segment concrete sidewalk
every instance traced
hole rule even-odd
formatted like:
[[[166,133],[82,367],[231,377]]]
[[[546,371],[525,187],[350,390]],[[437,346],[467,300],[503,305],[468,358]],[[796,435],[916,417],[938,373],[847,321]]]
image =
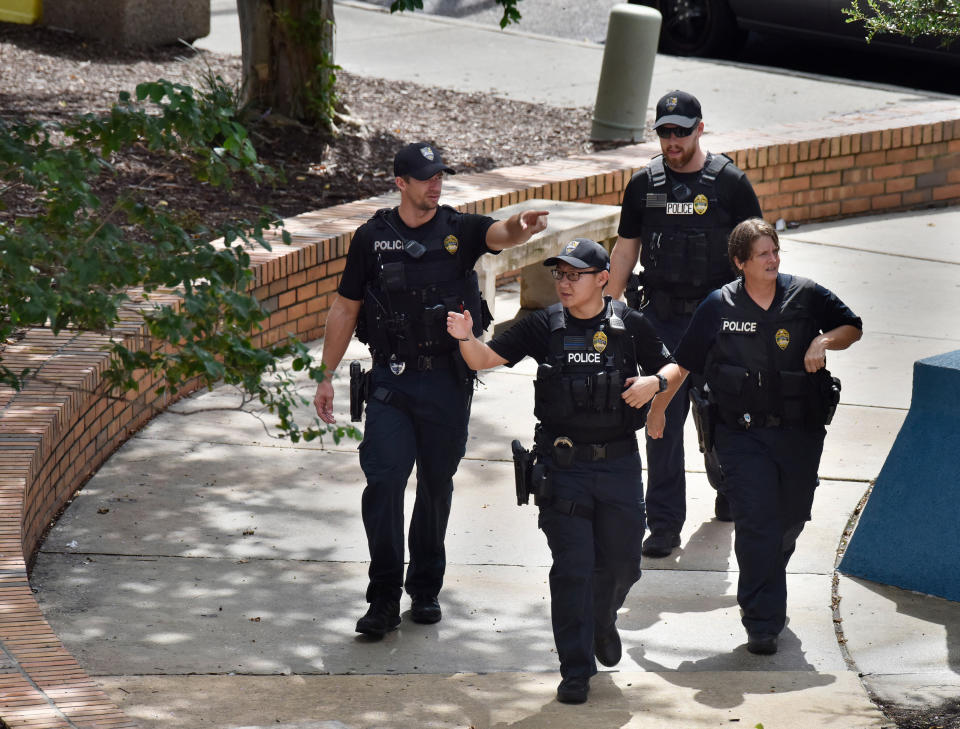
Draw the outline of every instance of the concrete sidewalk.
[[[835,559],[843,529],[881,466],[907,411],[914,360],[960,348],[954,313],[960,309],[960,210],[938,210],[804,226],[783,237],[783,270],[811,277],[835,291],[865,320],[865,339],[847,351],[831,354],[830,367],[843,381],[843,402],[828,436],[813,515],[789,568],[789,623],[775,657],[747,654],[735,599],[737,573],[731,526],[711,519],[713,498],[688,427],[689,516],[681,548],[668,560],[649,560],[619,619],[626,651],[621,665],[594,678],[589,704],[576,708],[556,703],[557,663],[550,630],[547,579],[549,552],[536,526],[535,508],[514,506],[509,441],[532,441],[532,362],[487,373],[475,400],[468,451],[458,473],[448,537],[448,582],[441,596],[445,619],[432,627],[405,622],[379,644],[358,639],[352,628],[364,608],[367,550],[359,513],[362,481],[354,442],[294,445],[268,438],[259,420],[234,409],[238,398],[226,389],[193,397],[137,433],[89,482],[49,533],[30,579],[46,617],[78,661],[143,728],[218,729],[277,726],[304,729],[448,727],[657,727],[890,727],[869,696],[922,706],[960,695],[960,616],[954,603],[835,574]],[[602,48],[414,15],[392,16],[353,3],[337,3],[339,61],[348,71],[468,90],[490,90],[543,103],[591,105]],[[652,98],[675,86],[690,87],[703,101],[709,129],[734,129],[868,111],[919,97],[911,90],[865,87],[717,63],[658,57]],[[198,45],[239,53],[232,0],[214,0],[214,35]],[[337,379],[337,417],[347,420],[346,381]],[[346,358],[369,359],[356,341]],[[509,318],[511,309],[499,298],[497,314]]]
[[[553,698],[558,675],[549,622],[547,578],[549,555],[533,509],[514,506],[509,440],[532,440],[532,362],[489,372],[476,396],[467,456],[459,470],[448,538],[448,582],[441,596],[446,617],[435,626],[404,623],[379,644],[355,636],[353,624],[364,608],[366,549],[358,508],[362,479],[353,442],[293,445],[269,439],[253,416],[219,408],[237,404],[226,389],[199,396],[164,414],[128,442],[91,480],[51,532],[31,577],[44,613],[66,645],[120,706],[145,727],[228,728],[338,719],[346,727],[543,727],[566,726],[704,727],[736,721],[773,727],[890,727],[868,697],[871,691],[888,700],[932,706],[960,691],[960,616],[954,603],[834,574],[835,555],[845,524],[880,467],[906,413],[913,360],[960,347],[952,316],[960,307],[959,211],[944,209],[802,227],[783,238],[784,271],[806,274],[834,290],[865,320],[866,336],[848,351],[831,355],[831,368],[844,381],[843,402],[828,436],[814,512],[789,569],[789,622],[777,656],[760,657],[747,654],[735,599],[737,572],[730,525],[712,520],[712,496],[691,438],[687,446],[690,514],[680,550],[667,560],[644,560],[645,575],[631,593],[619,621],[626,648],[623,663],[595,678],[589,704],[576,708],[558,705]],[[346,420],[347,392],[337,379],[337,414]],[[355,341],[347,358],[367,356]]]

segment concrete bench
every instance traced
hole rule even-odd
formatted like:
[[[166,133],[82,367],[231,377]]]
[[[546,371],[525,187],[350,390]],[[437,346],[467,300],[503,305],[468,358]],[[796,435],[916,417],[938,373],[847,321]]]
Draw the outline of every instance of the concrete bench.
[[[544,260],[559,253],[564,244],[577,237],[589,238],[604,244],[609,248],[616,237],[620,211],[620,206],[532,199],[494,211],[490,217],[505,219],[518,212],[540,209],[550,211],[547,229],[535,235],[525,244],[504,250],[498,255],[483,255],[476,265],[481,291],[495,317],[496,279],[501,274],[517,270],[521,270],[521,309],[539,309],[556,302],[554,283],[548,269],[541,264]]]

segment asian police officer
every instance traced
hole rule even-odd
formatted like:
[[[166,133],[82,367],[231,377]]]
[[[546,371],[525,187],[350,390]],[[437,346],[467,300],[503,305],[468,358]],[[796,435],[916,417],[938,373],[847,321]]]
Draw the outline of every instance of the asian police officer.
[[[562,680],[556,693],[559,702],[581,703],[587,700],[590,677],[596,673],[596,661],[610,667],[620,662],[622,647],[615,620],[631,586],[639,579],[644,520],[641,462],[635,431],[643,426],[643,406],[650,404],[645,426],[652,439],[663,434],[665,407],[682,380],[678,368],[643,315],[602,294],[609,278],[609,259],[604,247],[589,239],[576,239],[543,265],[552,266],[559,303],[528,316],[486,344],[476,337],[471,312],[448,314],[448,331],[457,340],[466,363],[478,370],[505,364],[512,366],[528,355],[540,363],[534,387],[537,424],[534,453],[547,472],[550,486],[536,493],[540,526],[547,538],[553,560],[549,576],[552,621]]]

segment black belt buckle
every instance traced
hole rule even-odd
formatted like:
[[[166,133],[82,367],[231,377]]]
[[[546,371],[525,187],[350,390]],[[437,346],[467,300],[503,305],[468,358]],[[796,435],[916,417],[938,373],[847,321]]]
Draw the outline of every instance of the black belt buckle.
[[[558,467],[565,468],[569,467],[573,464],[575,456],[575,447],[573,442],[569,437],[563,436],[559,436],[553,442],[553,457],[555,462]]]

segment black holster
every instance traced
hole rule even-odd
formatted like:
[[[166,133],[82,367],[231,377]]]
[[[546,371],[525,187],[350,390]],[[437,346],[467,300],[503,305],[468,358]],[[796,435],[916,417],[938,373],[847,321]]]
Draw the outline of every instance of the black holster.
[[[523,447],[519,440],[513,440],[511,444],[513,455],[517,504],[522,505],[528,504],[530,495],[534,495],[534,503],[538,505],[548,502],[552,492],[550,486],[550,477],[545,465],[537,462],[536,451],[529,451]]]
[[[712,450],[715,444],[714,439],[715,425],[717,417],[715,408],[709,401],[705,393],[696,387],[690,387],[688,392],[691,405],[691,410],[698,437],[698,444],[701,453],[706,453]]]
[[[640,310],[643,297],[643,272],[638,273],[631,273],[628,277],[624,295],[626,302],[631,309]]]
[[[360,362],[354,360],[350,365],[350,413],[351,421],[358,422],[362,420],[363,406],[369,395],[370,371],[362,370]]]

